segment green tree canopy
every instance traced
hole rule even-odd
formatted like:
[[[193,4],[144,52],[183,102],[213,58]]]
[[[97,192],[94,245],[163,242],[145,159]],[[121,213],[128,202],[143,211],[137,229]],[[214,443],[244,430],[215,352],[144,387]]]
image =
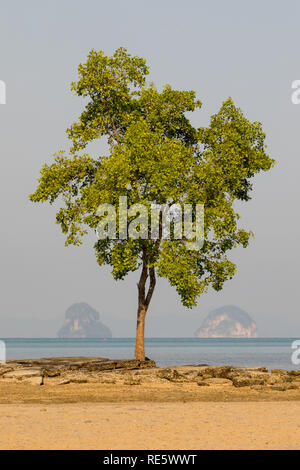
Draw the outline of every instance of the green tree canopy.
[[[119,196],[127,196],[129,205],[139,203],[149,206],[152,201],[158,204],[205,204],[205,240],[201,250],[187,250],[183,240],[164,240],[160,235],[156,240],[146,239],[100,239],[94,244],[98,265],[112,265],[112,275],[116,280],[123,279],[129,272],[142,269],[139,284],[136,358],[144,360],[144,320],[153,292],[157,275],[168,279],[171,285],[175,287],[185,307],[194,307],[200,295],[210,286],[219,291],[226,280],[234,275],[236,267],[228,257],[228,252],[239,245],[247,247],[251,233],[238,226],[239,215],[233,206],[236,200],[249,201],[252,187],[252,179],[257,172],[269,170],[275,162],[265,153],[265,135],[259,122],[249,122],[230,97],[222,105],[218,113],[212,116],[208,127],[194,128],[186,114],[202,107],[194,91],[178,91],[167,85],[160,92],[153,83],[146,84],[148,68],[144,59],[130,55],[124,48],[120,48],[110,57],[94,50],[89,53],[86,63],[78,67],[78,81],[72,84],[72,89],[78,95],[89,99],[78,121],[67,130],[71,145],[69,153],[59,152],[51,165],[43,165],[37,189],[30,197],[31,201],[53,203],[59,196],[63,203],[57,214],[57,221],[66,237],[66,244],[78,245],[89,228],[95,231],[100,219],[97,210],[100,204],[110,203],[118,207]],[[85,153],[89,143],[102,137],[108,138],[109,150],[107,155],[93,157]]]

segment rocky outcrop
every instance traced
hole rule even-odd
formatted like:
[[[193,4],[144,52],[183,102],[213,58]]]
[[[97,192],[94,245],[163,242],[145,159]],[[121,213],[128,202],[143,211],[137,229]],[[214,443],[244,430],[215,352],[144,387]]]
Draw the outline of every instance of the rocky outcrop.
[[[5,365],[0,365],[0,388],[2,383],[27,383],[33,385],[60,385],[94,383],[112,385],[136,386],[148,384],[162,386],[187,387],[211,387],[215,389],[226,390],[250,389],[256,392],[266,392],[271,391],[284,392],[292,390],[300,390],[300,371],[288,371],[275,369],[270,372],[264,367],[255,367],[251,368],[224,366],[181,366],[157,368],[155,362],[150,360],[143,361],[131,360],[110,360],[105,358],[67,357],[65,358],[55,358],[32,360],[7,361]]]
[[[221,337],[228,338],[254,338],[258,337],[257,325],[247,312],[235,306],[225,306],[212,311],[203,321],[201,327],[193,334],[199,338],[217,338]]]
[[[43,385],[45,379],[52,379],[53,384],[58,378],[59,384],[76,383],[85,383],[89,381],[93,381],[99,377],[97,381],[101,382],[100,374],[115,371],[127,371],[157,367],[153,360],[138,361],[140,360],[111,360],[107,358],[77,357],[56,357],[50,358],[22,360],[11,360],[0,366],[0,379],[15,382],[28,382],[34,384]]]
[[[76,303],[67,309],[65,316],[65,322],[58,332],[58,337],[63,338],[112,338],[112,331],[105,325],[99,321],[99,313],[87,304],[85,303]]]

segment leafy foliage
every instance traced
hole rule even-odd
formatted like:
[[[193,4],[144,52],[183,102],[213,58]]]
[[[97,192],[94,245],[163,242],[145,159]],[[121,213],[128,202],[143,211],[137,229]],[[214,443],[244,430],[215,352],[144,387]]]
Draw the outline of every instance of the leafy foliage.
[[[91,50],[86,63],[78,67],[78,81],[71,86],[77,95],[89,98],[88,102],[78,121],[66,131],[72,143],[69,157],[62,152],[55,156],[54,164],[43,166],[37,189],[29,198],[34,202],[54,201],[60,196],[65,204],[57,214],[57,220],[66,236],[66,244],[78,245],[88,228],[95,230],[99,221],[97,209],[100,204],[109,203],[117,206],[120,196],[127,196],[129,204],[142,203],[149,207],[150,201],[159,204],[187,203],[192,204],[205,203],[205,243],[200,251],[187,250],[183,240],[118,240],[98,240],[95,245],[96,257],[99,265],[108,264],[112,266],[112,273],[115,279],[123,279],[129,272],[137,270],[143,263],[149,268],[154,268],[159,276],[167,278],[176,289],[184,305],[190,307],[196,305],[197,299],[210,286],[217,290],[221,289],[225,281],[234,275],[236,267],[227,257],[228,252],[239,245],[247,247],[251,233],[238,227],[239,216],[233,207],[236,200],[249,201],[253,176],[262,170],[268,171],[275,162],[266,154],[264,141],[265,137],[260,123],[248,121],[240,109],[235,106],[231,98],[226,99],[218,113],[212,116],[208,127],[197,129],[192,126],[185,114],[202,107],[194,91],[177,91],[166,85],[160,93],[152,83],[146,84],[147,67],[144,59],[129,55],[125,48],[120,48],[110,58],[101,51]],[[93,158],[83,152],[89,143],[103,136],[108,137],[109,149],[108,155]]]

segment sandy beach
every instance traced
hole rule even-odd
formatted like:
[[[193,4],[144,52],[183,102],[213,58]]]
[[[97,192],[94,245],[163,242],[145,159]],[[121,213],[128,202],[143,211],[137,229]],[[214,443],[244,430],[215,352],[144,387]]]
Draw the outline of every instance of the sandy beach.
[[[62,360],[34,361],[10,362],[0,370],[0,449],[93,449],[97,450],[180,449],[300,449],[300,373],[277,370],[269,372],[264,368],[246,368],[193,366],[166,368],[127,369],[137,364],[130,362],[117,364],[121,369],[109,371],[105,368],[117,365],[103,360],[71,359]]]
[[[113,385],[83,384],[71,384],[64,386],[47,386],[43,388],[32,385],[18,384],[8,384],[0,387],[0,449],[93,449],[97,450],[116,449],[263,449],[300,449],[300,394],[298,390],[263,392],[252,390],[247,387],[241,389],[225,386],[198,387],[190,384],[178,385],[122,386],[117,388]]]
[[[0,449],[130,449],[134,450],[141,449],[300,449],[300,402],[290,402],[244,402],[227,403],[223,402],[155,403],[140,402],[130,403],[99,403],[42,405],[0,405],[0,431],[1,438]]]

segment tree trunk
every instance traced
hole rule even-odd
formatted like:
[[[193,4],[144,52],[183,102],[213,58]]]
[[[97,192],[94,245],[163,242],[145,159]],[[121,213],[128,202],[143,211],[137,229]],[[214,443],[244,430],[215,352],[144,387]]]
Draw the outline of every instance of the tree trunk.
[[[145,318],[147,309],[142,307],[143,308],[138,308],[137,321],[136,333],[135,354],[135,359],[137,359],[143,361],[145,360],[145,355],[144,338]]]
[[[142,270],[140,278],[138,285],[138,302],[137,323],[136,332],[135,355],[135,359],[143,361],[145,360],[144,333],[145,325],[145,319],[146,315],[153,293],[156,281],[155,276],[155,270],[153,267],[149,268],[146,265],[145,259],[144,257]],[[147,294],[146,292],[146,282],[149,275],[150,277],[150,282]]]

